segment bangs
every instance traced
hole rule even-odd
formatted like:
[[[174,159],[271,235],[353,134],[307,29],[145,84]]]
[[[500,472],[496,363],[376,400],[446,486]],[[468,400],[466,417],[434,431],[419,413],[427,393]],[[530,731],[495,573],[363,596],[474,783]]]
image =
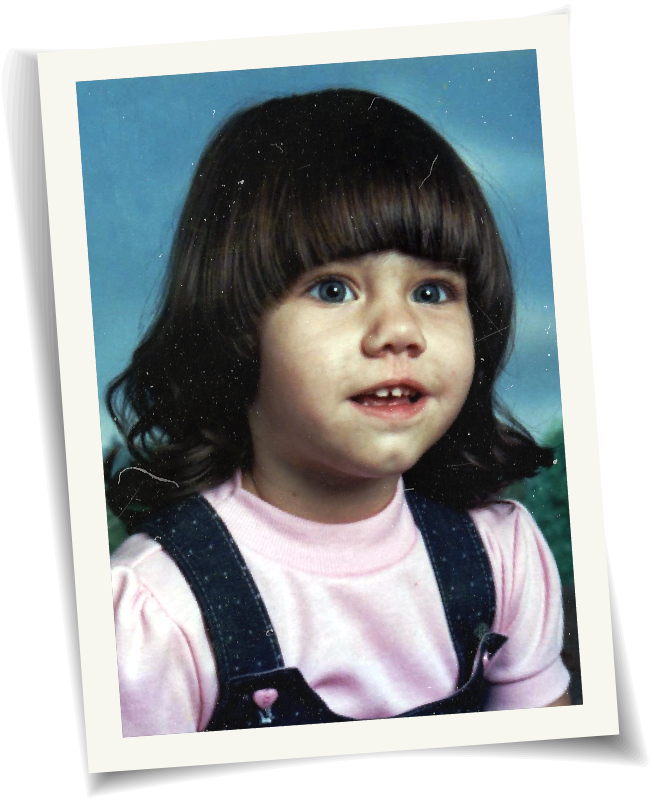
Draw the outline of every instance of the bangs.
[[[498,244],[494,224],[475,178],[450,145],[424,121],[395,102],[356,90],[331,90],[318,93],[275,99],[237,115],[229,121],[209,147],[199,165],[194,184],[201,188],[187,221],[195,215],[192,242],[185,241],[184,248],[202,256],[207,267],[203,297],[218,304],[230,297],[230,320],[245,329],[304,272],[330,262],[376,252],[393,250],[462,268],[467,276],[478,273],[484,259]]]
[[[336,170],[319,169],[319,180],[314,183],[309,175],[302,183],[296,181],[287,199],[288,224],[277,232],[275,247],[289,265],[295,261],[293,272],[310,269],[330,262],[377,252],[396,250],[413,256],[465,267],[467,261],[472,268],[479,260],[481,216],[474,200],[460,183],[460,170],[452,170],[448,160],[453,155],[433,142],[411,151],[387,153],[380,159],[379,148],[368,139],[369,154],[359,152],[351,160],[345,155]]]

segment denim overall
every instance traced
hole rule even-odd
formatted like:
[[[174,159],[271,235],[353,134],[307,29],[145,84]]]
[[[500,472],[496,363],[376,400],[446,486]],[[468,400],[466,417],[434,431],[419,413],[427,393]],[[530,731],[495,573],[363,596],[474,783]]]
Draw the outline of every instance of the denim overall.
[[[280,647],[261,596],[231,535],[217,513],[203,497],[195,495],[146,520],[138,529],[160,542],[188,581],[201,610],[217,666],[220,697],[206,730],[219,730],[348,721],[352,719],[333,712],[307,683],[298,669],[285,667]],[[495,615],[495,596],[490,563],[470,516],[446,508],[409,492],[406,500],[424,540],[438,585],[459,666],[457,687],[454,695],[398,714],[398,718],[474,712],[483,710],[487,687],[483,672],[485,664],[506,641],[504,636],[489,631]]]

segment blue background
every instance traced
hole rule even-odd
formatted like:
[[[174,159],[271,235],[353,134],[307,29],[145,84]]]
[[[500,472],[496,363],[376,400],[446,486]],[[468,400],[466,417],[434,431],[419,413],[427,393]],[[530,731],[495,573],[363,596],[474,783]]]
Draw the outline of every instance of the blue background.
[[[518,296],[518,322],[515,351],[498,384],[498,393],[539,439],[546,435],[561,413],[536,56],[533,50],[491,53],[88,82],[77,83],[77,93],[98,384],[103,445],[107,446],[115,432],[101,398],[108,383],[124,367],[151,318],[176,223],[197,160],[212,132],[233,112],[271,97],[337,86],[359,88],[395,99],[427,120],[452,143],[480,181],[498,221],[513,266]]]

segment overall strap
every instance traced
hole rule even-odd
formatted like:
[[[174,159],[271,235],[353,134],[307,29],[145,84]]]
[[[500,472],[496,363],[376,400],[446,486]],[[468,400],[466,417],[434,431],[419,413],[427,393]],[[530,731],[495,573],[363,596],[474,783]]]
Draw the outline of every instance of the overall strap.
[[[423,537],[437,581],[459,666],[458,689],[472,673],[475,658],[481,638],[491,629],[495,614],[495,593],[491,566],[480,536],[468,514],[454,511],[411,492],[406,492],[406,499],[415,521]]]
[[[284,666],[279,644],[261,596],[239,551],[227,528],[213,508],[202,496],[196,495],[148,519],[139,529],[159,542],[176,563],[194,594],[202,613],[215,654],[219,685],[226,688],[231,680],[253,671],[260,672],[277,669]]]

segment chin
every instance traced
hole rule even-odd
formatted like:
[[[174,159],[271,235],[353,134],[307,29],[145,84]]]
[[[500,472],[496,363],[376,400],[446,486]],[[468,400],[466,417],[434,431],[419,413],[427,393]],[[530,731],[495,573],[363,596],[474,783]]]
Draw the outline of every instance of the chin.
[[[422,457],[423,453],[409,459],[404,452],[403,454],[388,454],[379,456],[367,462],[365,466],[367,477],[374,478],[385,478],[393,476],[399,476],[411,469],[419,460]]]

